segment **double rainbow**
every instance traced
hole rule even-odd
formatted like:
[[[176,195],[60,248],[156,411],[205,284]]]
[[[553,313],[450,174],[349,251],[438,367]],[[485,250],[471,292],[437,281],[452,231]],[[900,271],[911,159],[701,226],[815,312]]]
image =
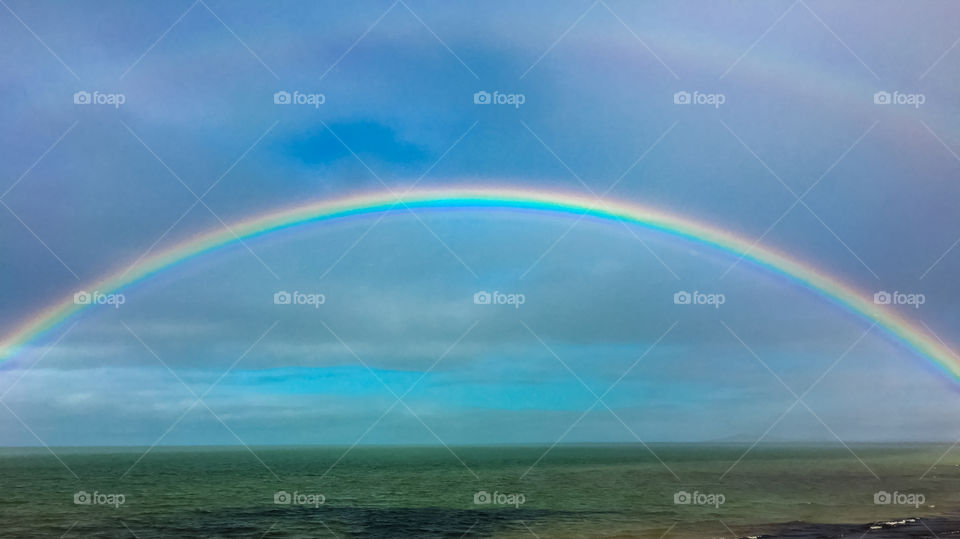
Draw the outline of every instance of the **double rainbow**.
[[[804,286],[881,328],[956,379],[960,379],[960,358],[936,337],[890,310],[874,303],[871,294],[865,294],[807,265],[802,264],[779,252],[751,244],[749,240],[687,218],[642,206],[618,202],[599,202],[587,197],[551,192],[501,188],[479,189],[466,188],[453,190],[420,190],[397,197],[389,193],[368,194],[306,204],[247,219],[230,227],[201,235],[146,258],[132,266],[89,285],[87,289],[108,293],[115,292],[164,270],[240,240],[252,238],[307,223],[360,215],[368,215],[405,207],[412,209],[440,208],[513,209],[574,215],[584,214],[599,219],[618,220],[668,233],[731,253]],[[9,359],[30,342],[57,327],[88,306],[75,303],[71,297],[42,311],[0,341],[0,359]]]

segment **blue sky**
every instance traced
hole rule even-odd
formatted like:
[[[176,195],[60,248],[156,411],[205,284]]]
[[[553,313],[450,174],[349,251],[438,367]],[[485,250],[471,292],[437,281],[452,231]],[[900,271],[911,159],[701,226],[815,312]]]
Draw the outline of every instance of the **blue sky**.
[[[0,13],[2,179],[0,332],[149,252],[273,209],[358,193],[411,187],[502,186],[605,196],[695,218],[777,249],[867,291],[895,290],[926,295],[921,308],[900,308],[950,345],[959,342],[956,286],[960,149],[956,5],[931,1],[920,11],[896,2],[853,4],[771,2],[749,8],[738,3],[628,2],[462,4],[419,2],[264,4],[211,2],[41,4],[11,1]],[[954,440],[960,421],[944,411],[960,403],[956,387],[915,354],[811,292],[712,249],[649,230],[573,218],[499,211],[399,211],[305,226],[262,237],[180,265],[127,290],[123,307],[90,309],[9,362],[0,374],[0,443],[15,445],[198,443],[449,443],[755,440],[770,428],[765,440]],[[727,301],[719,308],[673,304],[677,290],[723,293]],[[278,289],[325,294],[322,307],[272,304]],[[478,289],[525,295],[522,307],[473,304]],[[274,104],[279,90],[325,95],[320,106]],[[673,104],[677,91],[724,95],[722,106]],[[125,96],[121,106],[74,104],[77,90]],[[474,104],[477,91],[524,95],[522,106]],[[925,96],[922,106],[874,104],[877,91]],[[789,407],[814,383],[802,406]]]

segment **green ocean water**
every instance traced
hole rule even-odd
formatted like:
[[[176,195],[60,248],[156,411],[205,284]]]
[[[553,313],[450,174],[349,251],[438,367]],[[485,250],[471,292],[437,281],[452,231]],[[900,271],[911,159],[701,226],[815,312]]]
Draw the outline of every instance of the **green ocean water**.
[[[873,523],[870,537],[912,537],[949,536],[960,530],[960,454],[943,445],[757,446],[738,462],[748,445],[654,445],[648,450],[641,445],[529,447],[523,446],[465,447],[255,447],[155,448],[145,455],[147,448],[54,448],[55,456],[43,448],[0,448],[0,536],[9,537],[663,537],[741,537],[767,535],[778,537],[829,537],[866,532]],[[893,503],[874,503],[877,492],[888,492]],[[917,522],[892,522],[917,517]]]

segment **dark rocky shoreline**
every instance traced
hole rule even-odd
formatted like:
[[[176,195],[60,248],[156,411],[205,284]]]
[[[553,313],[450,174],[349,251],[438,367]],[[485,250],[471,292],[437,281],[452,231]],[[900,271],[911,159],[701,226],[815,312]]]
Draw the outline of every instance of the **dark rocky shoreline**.
[[[928,538],[935,537],[960,537],[960,519],[954,518],[937,517],[933,518],[908,518],[892,521],[883,521],[866,524],[820,524],[801,522],[796,522],[780,525],[776,531],[759,535],[744,535],[739,539],[806,539],[821,538],[826,539],[850,537],[869,539]]]

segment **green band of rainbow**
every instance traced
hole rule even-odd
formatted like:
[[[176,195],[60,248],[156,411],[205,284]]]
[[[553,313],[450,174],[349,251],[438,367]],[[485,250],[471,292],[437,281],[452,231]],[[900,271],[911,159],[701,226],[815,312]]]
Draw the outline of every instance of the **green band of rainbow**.
[[[601,202],[585,197],[551,192],[494,188],[482,189],[420,190],[397,197],[389,193],[362,195],[307,204],[248,219],[232,226],[199,236],[146,258],[121,272],[110,275],[86,287],[104,293],[115,292],[177,264],[231,243],[306,223],[387,211],[398,208],[493,208],[535,210],[587,215],[603,219],[615,219],[661,231],[715,247],[743,258],[761,267],[790,278],[879,326],[942,369],[956,380],[960,380],[960,361],[950,348],[930,334],[883,306],[874,304],[872,297],[776,251],[752,245],[749,240],[689,219],[638,205],[616,202]],[[61,324],[88,306],[75,304],[71,297],[37,314],[0,342],[0,359],[8,359],[31,341]]]

